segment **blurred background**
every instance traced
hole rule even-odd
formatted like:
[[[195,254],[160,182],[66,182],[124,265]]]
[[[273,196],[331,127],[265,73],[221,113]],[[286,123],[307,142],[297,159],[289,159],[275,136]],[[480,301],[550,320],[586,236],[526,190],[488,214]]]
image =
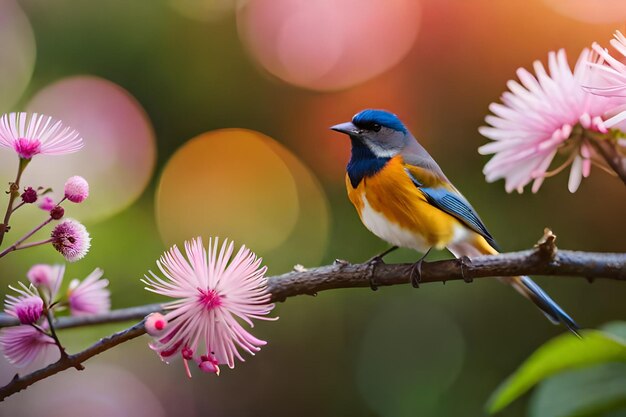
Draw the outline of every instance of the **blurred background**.
[[[596,169],[575,195],[567,192],[567,173],[547,180],[538,194],[505,194],[503,183],[486,184],[481,170],[487,159],[475,150],[487,141],[478,134],[490,102],[497,100],[518,67],[530,68],[536,58],[545,62],[548,51],[565,47],[572,65],[582,49],[597,41],[606,46],[615,29],[625,30],[626,3],[608,0],[537,0],[515,1],[463,0],[110,0],[101,2],[74,0],[0,0],[0,111],[39,111],[62,119],[83,133],[85,150],[68,157],[37,157],[29,167],[24,184],[60,187],[69,175],[82,174],[91,184],[91,198],[80,206],[66,206],[66,214],[85,222],[94,241],[86,259],[67,266],[66,283],[101,266],[111,283],[113,309],[161,300],[145,292],[139,280],[168,246],[198,235],[231,237],[262,255],[272,276],[288,271],[296,264],[315,267],[338,258],[359,263],[387,247],[362,226],[344,191],[344,168],[349,156],[349,141],[327,127],[348,120],[362,108],[386,108],[400,116],[479,212],[503,248],[515,251],[533,246],[547,225],[557,233],[559,247],[592,251],[626,251],[626,201],[623,183]],[[196,373],[190,381],[177,361],[166,367],[149,348],[147,335],[87,361],[85,372],[66,371],[14,396],[0,406],[0,415],[99,416],[294,416],[479,416],[490,393],[538,346],[564,329],[552,326],[532,305],[495,280],[483,279],[471,284],[426,285],[417,290],[407,287],[341,290],[289,299],[274,310],[280,321],[259,323],[254,332],[270,343],[255,357],[218,376]],[[585,328],[626,317],[626,286],[618,282],[536,277],[538,282]],[[50,247],[13,253],[0,263],[0,296],[35,263],[59,263],[63,259]],[[72,352],[130,324],[62,331],[59,336]],[[17,214],[9,242],[44,214],[33,206]],[[1,182],[12,180],[17,162],[13,154],[5,150],[0,157]],[[419,255],[403,249],[387,257],[388,262],[411,262]],[[527,405],[523,399],[504,411],[508,416],[525,416]],[[0,376],[6,383],[16,372],[2,361]],[[450,257],[444,252],[432,254],[430,259]]]

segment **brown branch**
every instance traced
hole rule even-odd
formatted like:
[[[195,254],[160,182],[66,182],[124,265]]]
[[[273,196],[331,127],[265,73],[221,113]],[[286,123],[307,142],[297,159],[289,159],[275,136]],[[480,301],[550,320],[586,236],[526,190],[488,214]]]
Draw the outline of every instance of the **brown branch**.
[[[145,333],[144,323],[142,321],[128,329],[121,331],[101,340],[85,350],[73,355],[62,357],[58,361],[30,374],[21,377],[17,375],[6,385],[0,389],[0,401],[13,394],[25,389],[36,382],[51,376],[62,371],[73,367],[78,369],[82,369],[82,363],[94,356],[122,343],[137,337]]]
[[[472,258],[469,263],[456,259],[423,263],[421,269],[421,283],[440,282],[488,277],[528,275],[573,276],[583,277],[588,279],[603,278],[626,281],[626,253],[600,253],[557,250],[553,233],[547,230],[545,234],[533,250]],[[370,287],[370,277],[380,286],[386,286],[410,283],[413,264],[351,264],[345,261],[337,261],[332,265],[308,269],[297,267],[292,272],[268,278],[268,288],[272,296],[272,301],[279,302],[298,295],[314,295],[321,291],[343,288]],[[130,328],[103,339],[85,351],[72,355],[31,374],[16,378],[0,390],[0,400],[23,389],[40,380],[69,368],[78,366],[88,359],[123,342],[142,335],[145,331],[143,321]],[[121,309],[97,316],[63,317],[55,320],[55,327],[59,329],[104,323],[118,322],[144,318],[149,313],[162,310],[159,303],[144,306]],[[15,318],[0,314],[0,328],[20,324]]]

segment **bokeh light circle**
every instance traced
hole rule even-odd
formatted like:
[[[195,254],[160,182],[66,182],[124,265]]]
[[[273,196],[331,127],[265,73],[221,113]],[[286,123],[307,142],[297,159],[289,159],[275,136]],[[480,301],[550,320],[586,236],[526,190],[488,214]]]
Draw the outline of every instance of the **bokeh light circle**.
[[[288,83],[315,90],[336,90],[356,85],[383,73],[404,58],[414,44],[418,31],[421,13],[420,2],[413,0],[249,0],[237,13],[238,28],[241,37],[256,60],[270,73]]]
[[[279,246],[286,240],[296,224],[299,207],[295,180],[289,168],[271,147],[272,139],[257,132],[243,129],[223,129],[202,134],[190,140],[175,153],[164,168],[159,184],[156,199],[156,216],[160,233],[167,245],[178,243],[196,236],[218,236],[233,239],[239,245],[244,244],[260,254]]]
[[[626,18],[626,3],[622,0],[595,0],[591,1],[587,0],[544,0],[546,4],[560,14],[583,22],[596,23],[623,22]]]
[[[112,82],[100,78],[88,76],[77,76],[61,80],[39,91],[26,107],[28,111],[46,114],[61,120],[67,125],[79,131],[85,143],[84,148],[74,154],[58,156],[35,156],[26,171],[22,181],[22,185],[49,186],[53,188],[57,199],[62,196],[63,185],[69,176],[80,175],[90,183],[90,197],[81,204],[67,203],[66,212],[83,221],[101,220],[120,211],[136,200],[146,187],[153,173],[156,156],[155,138],[151,124],[143,108],[128,92]],[[0,173],[3,178],[14,178],[18,157],[12,152],[3,150],[0,154]]]
[[[376,312],[360,344],[356,374],[359,390],[363,399],[378,415],[391,417],[422,415],[437,415],[437,409],[440,405],[440,398],[453,383],[461,372],[465,354],[465,342],[459,327],[446,311],[442,310],[436,305],[411,297],[394,298],[394,302],[383,304],[380,311]]]
[[[15,0],[0,0],[0,112],[8,111],[11,107],[20,97],[29,83],[34,67],[36,54],[35,37],[28,19]]]
[[[330,212],[329,203],[326,194],[316,176],[294,154],[277,142],[268,142],[269,147],[276,152],[290,170],[296,182],[299,205],[299,217],[293,231],[284,243],[272,251],[264,255],[265,263],[274,271],[284,271],[290,269],[296,264],[301,264],[307,266],[318,266],[326,253],[328,244],[330,224]]]

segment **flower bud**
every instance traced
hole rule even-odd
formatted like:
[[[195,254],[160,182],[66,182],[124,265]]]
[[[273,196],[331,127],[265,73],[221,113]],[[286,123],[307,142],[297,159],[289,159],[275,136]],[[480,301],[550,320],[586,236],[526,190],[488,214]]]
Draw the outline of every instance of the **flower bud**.
[[[84,257],[87,253],[90,247],[90,243],[91,239],[84,225],[73,219],[66,219],[57,225],[53,230],[51,234],[52,244],[56,250],[62,254],[69,262],[74,262]]]
[[[64,215],[64,211],[63,207],[56,205],[58,206],[56,206],[50,210],[50,216],[53,218],[51,219],[57,220],[61,219]]]
[[[146,317],[145,326],[146,331],[149,335],[154,336],[158,336],[162,334],[168,323],[164,316],[160,313],[156,312],[152,313]]]
[[[66,198],[70,201],[74,203],[81,203],[88,197],[89,193],[89,186],[87,181],[83,177],[79,176],[73,176],[68,179],[65,184],[64,189],[64,194]]]
[[[56,205],[54,201],[51,197],[47,196],[45,196],[41,201],[38,206],[40,209],[50,212]]]
[[[31,187],[27,187],[23,193],[21,194],[21,198],[24,203],[29,204],[36,202],[38,197],[36,190],[35,190]]]

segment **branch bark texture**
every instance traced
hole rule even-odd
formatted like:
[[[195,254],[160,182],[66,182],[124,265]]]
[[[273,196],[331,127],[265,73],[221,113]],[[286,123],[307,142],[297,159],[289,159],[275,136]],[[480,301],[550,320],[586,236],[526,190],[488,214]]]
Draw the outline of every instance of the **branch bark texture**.
[[[523,251],[462,260],[456,259],[422,263],[420,284],[458,280],[470,281],[475,278],[525,275],[571,276],[583,277],[589,280],[600,278],[626,281],[626,253],[600,253],[558,250],[554,244],[555,236],[547,229],[546,234],[534,249]],[[338,260],[331,265],[308,269],[298,266],[292,272],[268,278],[268,288],[274,302],[280,302],[297,295],[314,295],[321,291],[344,288],[370,287],[371,280],[378,286],[386,286],[410,283],[413,264],[376,264],[370,263],[354,264]],[[17,376],[5,387],[0,388],[0,401],[40,380],[72,367],[78,368],[88,359],[115,346],[145,333],[143,318],[152,312],[163,310],[159,303],[117,310],[102,315],[78,317],[61,317],[54,323],[57,329],[140,319],[141,322],[125,330],[103,339],[84,351],[61,359],[45,368],[21,377]],[[0,327],[14,326],[20,323],[14,318],[3,313],[0,317]]]

